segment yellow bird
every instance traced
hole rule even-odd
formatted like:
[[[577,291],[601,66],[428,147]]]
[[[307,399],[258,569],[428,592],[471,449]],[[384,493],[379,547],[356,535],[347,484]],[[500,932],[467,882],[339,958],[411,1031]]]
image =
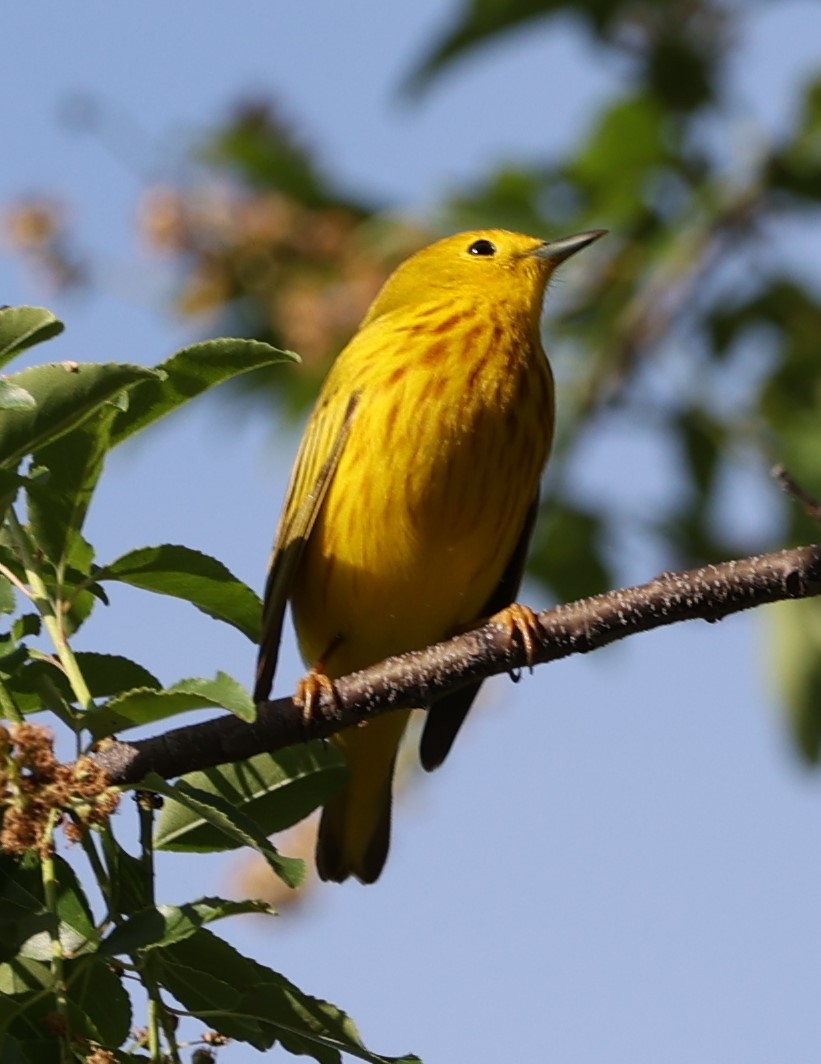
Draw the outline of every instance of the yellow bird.
[[[302,656],[312,669],[300,688],[307,700],[316,686],[394,655],[431,645],[511,605],[518,590],[538,503],[539,481],[550,449],[554,422],[554,381],[540,339],[540,318],[545,289],[555,267],[605,234],[599,229],[548,242],[501,229],[451,235],[413,255],[388,278],[355,334],[332,366],[304,434],[290,481],[267,582],[255,701],[270,697],[286,603],[290,600]],[[397,750],[411,710],[385,715],[335,736],[351,768],[349,783],[324,807],[317,844],[317,868],[322,879],[342,881],[352,874],[365,884],[378,879],[389,849],[393,773]],[[420,763],[429,771],[442,763],[480,687],[477,683],[431,705],[420,744]]]

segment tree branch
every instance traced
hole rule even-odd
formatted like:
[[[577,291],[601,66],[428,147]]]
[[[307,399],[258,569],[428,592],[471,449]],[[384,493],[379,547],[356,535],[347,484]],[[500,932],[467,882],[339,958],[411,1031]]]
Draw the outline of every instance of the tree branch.
[[[304,721],[302,710],[290,697],[260,704],[257,721],[249,725],[230,715],[130,743],[113,740],[103,744],[95,756],[117,784],[136,784],[149,770],[168,778],[334,734],[343,728],[395,709],[424,706],[471,682],[528,666],[526,650],[507,628],[492,619],[480,627],[423,650],[396,657],[335,681],[336,699],[320,694],[312,720]],[[533,663],[544,663],[599,648],[634,634],[686,620],[701,619],[713,622],[733,613],[780,600],[805,598],[821,594],[821,545],[812,545],[676,573],[665,573],[648,583],[567,604],[538,614]]]

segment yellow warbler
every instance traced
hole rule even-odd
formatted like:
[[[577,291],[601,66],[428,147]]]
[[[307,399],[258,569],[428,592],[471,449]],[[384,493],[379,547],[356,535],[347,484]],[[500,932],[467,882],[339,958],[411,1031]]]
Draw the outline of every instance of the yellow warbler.
[[[600,229],[549,242],[500,229],[451,235],[410,257],[388,278],[355,335],[333,365],[305,431],[292,475],[269,572],[255,698],[267,699],[273,679],[286,602],[290,599],[302,655],[313,671],[301,684],[307,701],[318,685],[396,654],[427,646],[511,605],[518,589],[537,506],[540,477],[550,448],[554,420],[552,375],[540,341],[540,315],[546,284],[557,265],[604,234]],[[381,873],[389,847],[392,781],[396,754],[410,711],[385,715],[335,737],[352,770],[348,784],[323,809],[317,847],[317,866],[321,878],[343,882],[350,874],[369,884]],[[429,770],[442,763],[480,686],[476,683],[430,706],[419,749],[422,766]],[[511,629],[521,620],[512,613]]]

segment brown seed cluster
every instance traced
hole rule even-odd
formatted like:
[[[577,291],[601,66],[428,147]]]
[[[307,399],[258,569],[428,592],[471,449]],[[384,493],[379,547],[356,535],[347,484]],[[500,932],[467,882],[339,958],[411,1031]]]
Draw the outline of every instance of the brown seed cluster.
[[[37,724],[23,723],[0,727],[0,815],[2,819],[0,846],[4,852],[18,857],[33,849],[41,856],[48,856],[53,850],[53,826],[61,822],[67,838],[76,842],[88,826],[105,822],[119,804],[119,792],[111,786],[107,773],[89,757],[82,757],[72,764],[61,764],[54,755],[52,734],[48,728]],[[67,812],[74,814],[70,821],[65,817]]]

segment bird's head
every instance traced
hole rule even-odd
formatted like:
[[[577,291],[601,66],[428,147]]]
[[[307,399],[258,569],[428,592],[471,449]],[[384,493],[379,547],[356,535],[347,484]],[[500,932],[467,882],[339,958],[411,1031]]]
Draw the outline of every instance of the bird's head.
[[[440,299],[443,293],[486,299],[490,302],[510,302],[538,317],[547,283],[557,266],[604,235],[607,230],[592,230],[550,241],[504,230],[490,229],[459,233],[445,238],[421,250],[402,263],[387,280],[363,321],[364,325],[395,311],[418,306],[430,300]]]

